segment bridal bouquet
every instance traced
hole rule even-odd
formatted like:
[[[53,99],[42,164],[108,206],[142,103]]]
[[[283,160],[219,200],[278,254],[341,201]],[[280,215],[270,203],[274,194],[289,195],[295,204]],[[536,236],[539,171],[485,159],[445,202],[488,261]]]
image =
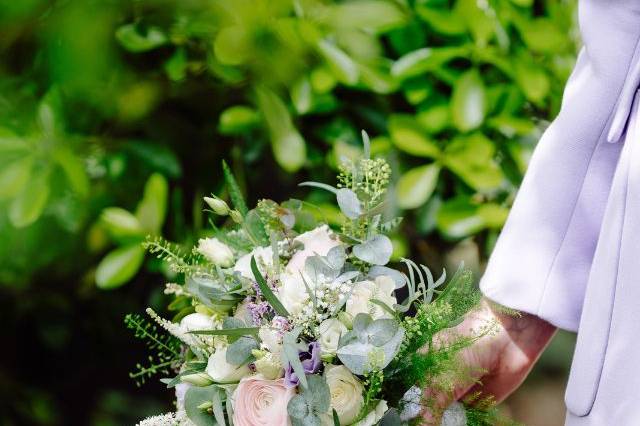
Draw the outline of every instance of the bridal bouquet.
[[[223,167],[232,207],[217,197],[204,198],[212,214],[225,218],[228,226],[218,228],[211,219],[211,237],[201,239],[192,251],[185,253],[160,238],[147,241],[148,250],[169,263],[179,282],[167,284],[165,292],[174,299],[167,309],[177,314],[169,321],[151,309],[146,312],[157,325],[137,315],[128,315],[125,323],[151,346],[150,365],[140,365],[132,376],[141,382],[157,372],[165,377],[160,379],[177,394],[175,411],[143,420],[139,425],[233,425],[240,426],[355,425],[359,426],[417,424],[424,407],[436,407],[429,395],[452,391],[454,384],[468,377],[469,371],[458,358],[458,352],[491,330],[491,324],[472,337],[451,337],[437,344],[433,335],[458,323],[481,300],[470,273],[461,268],[445,286],[445,273],[436,280],[428,268],[403,258],[399,269],[388,266],[394,248],[387,234],[400,223],[401,218],[384,218],[387,209],[386,192],[392,170],[383,158],[370,158],[368,138],[363,131],[364,158],[341,163],[336,186],[308,181],[301,184],[332,192],[344,219],[338,230],[317,219],[322,215],[306,202],[291,200],[279,204],[271,200],[262,200],[249,211],[229,168]],[[443,425],[496,424],[496,415],[490,403],[477,397],[473,409],[455,404],[444,413]]]

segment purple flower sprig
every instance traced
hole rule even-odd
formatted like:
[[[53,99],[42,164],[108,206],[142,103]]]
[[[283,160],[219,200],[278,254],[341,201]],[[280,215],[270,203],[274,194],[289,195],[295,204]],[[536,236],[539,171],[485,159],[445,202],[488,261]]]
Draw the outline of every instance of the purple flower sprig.
[[[307,351],[301,350],[299,352],[299,357],[305,374],[313,374],[318,372],[322,366],[322,362],[320,356],[320,346],[318,342],[314,341],[314,342],[309,343]],[[296,387],[299,383],[299,378],[295,373],[291,364],[292,363],[288,363],[285,372],[284,382],[287,387]]]

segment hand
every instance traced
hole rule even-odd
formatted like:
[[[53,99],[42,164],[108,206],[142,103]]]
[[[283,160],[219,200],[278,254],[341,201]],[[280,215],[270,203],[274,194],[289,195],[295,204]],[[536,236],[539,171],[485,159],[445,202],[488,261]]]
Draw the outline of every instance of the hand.
[[[535,316],[524,313],[513,315],[501,312],[492,301],[484,299],[479,309],[470,313],[461,324],[451,329],[445,330],[435,337],[443,343],[451,335],[459,335],[472,336],[492,321],[497,324],[497,331],[481,338],[462,352],[462,359],[475,373],[474,381],[459,385],[452,395],[436,395],[439,410],[424,413],[425,422],[430,425],[439,425],[441,412],[452,402],[474,392],[481,392],[482,397],[493,396],[496,402],[501,402],[521,384],[556,331],[554,326]]]

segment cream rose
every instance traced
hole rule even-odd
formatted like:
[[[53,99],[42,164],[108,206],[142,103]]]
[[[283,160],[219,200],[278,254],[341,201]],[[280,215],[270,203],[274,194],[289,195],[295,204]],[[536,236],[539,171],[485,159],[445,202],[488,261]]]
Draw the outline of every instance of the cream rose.
[[[364,404],[364,399],[362,394],[364,389],[360,382],[345,366],[341,365],[338,366],[330,365],[325,368],[325,379],[329,388],[331,397],[331,407],[336,410],[341,425],[349,425],[355,421]]]
[[[239,366],[231,364],[226,361],[226,356],[227,348],[221,348],[217,350],[209,357],[205,372],[211,377],[213,381],[221,383],[228,382],[235,382],[251,373],[247,364]]]
[[[216,238],[205,238],[199,240],[197,250],[201,254],[212,263],[221,267],[229,267],[233,265],[234,259],[233,253],[229,247]]]
[[[325,257],[332,248],[342,244],[336,239],[332,238],[332,232],[327,225],[323,225],[298,236],[293,240],[303,244],[304,248],[298,251],[292,256],[280,278],[280,287],[278,291],[278,297],[289,313],[295,316],[301,312],[309,301],[309,297],[305,285],[305,281],[311,290],[315,290],[316,284],[305,272],[305,265],[308,257],[317,255]]]
[[[331,318],[323,321],[319,326],[319,341],[322,354],[330,354],[332,355],[336,353],[341,335],[348,331],[344,324],[336,318]]]
[[[233,268],[234,271],[240,273],[241,276],[253,280],[254,276],[251,267],[251,258],[255,256],[258,268],[262,274],[266,274],[262,266],[263,264],[269,268],[273,266],[273,252],[271,247],[257,247],[249,253],[240,257]]]
[[[234,404],[233,423],[237,426],[286,426],[290,424],[287,410],[287,406],[290,400],[295,394],[295,388],[287,388],[284,383],[283,379],[275,380],[266,380],[260,375],[255,375],[241,380],[236,389],[233,395]]]
[[[302,276],[298,273],[298,275],[294,275],[284,272],[280,277],[280,287],[278,290],[278,298],[289,313],[294,316],[298,315],[302,311],[309,300],[309,295],[306,289]],[[315,283],[312,283],[305,275],[305,279],[311,290],[315,289]]]
[[[391,318],[391,315],[380,306],[370,301],[376,299],[384,303],[391,308],[398,302],[394,294],[395,286],[393,279],[387,276],[379,276],[373,281],[363,281],[355,283],[353,291],[346,303],[345,311],[354,317],[359,313],[366,313],[371,315],[373,319],[386,318]]]
[[[296,277],[300,277],[300,272],[304,272],[306,259],[311,256],[317,255],[324,256],[334,247],[340,245],[338,238],[332,238],[333,234],[327,225],[322,225],[312,230],[299,235],[293,240],[303,244],[304,248],[294,254],[288,263],[285,269],[286,273]]]
[[[214,328],[214,322],[212,318],[206,315],[199,313],[194,313],[187,315],[180,321],[180,325],[186,332],[204,330],[209,330]]]

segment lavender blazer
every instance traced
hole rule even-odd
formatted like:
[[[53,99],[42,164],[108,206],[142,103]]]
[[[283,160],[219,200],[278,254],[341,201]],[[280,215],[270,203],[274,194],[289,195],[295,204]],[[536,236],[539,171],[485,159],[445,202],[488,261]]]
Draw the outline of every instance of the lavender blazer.
[[[640,425],[640,263],[640,111],[636,94],[640,81],[640,0],[580,0],[579,21],[584,45],[566,88],[560,113],[541,138],[508,220],[495,249],[480,286],[486,296],[504,305],[534,314],[561,328],[579,332],[565,400],[568,409],[566,426],[625,426]]]

